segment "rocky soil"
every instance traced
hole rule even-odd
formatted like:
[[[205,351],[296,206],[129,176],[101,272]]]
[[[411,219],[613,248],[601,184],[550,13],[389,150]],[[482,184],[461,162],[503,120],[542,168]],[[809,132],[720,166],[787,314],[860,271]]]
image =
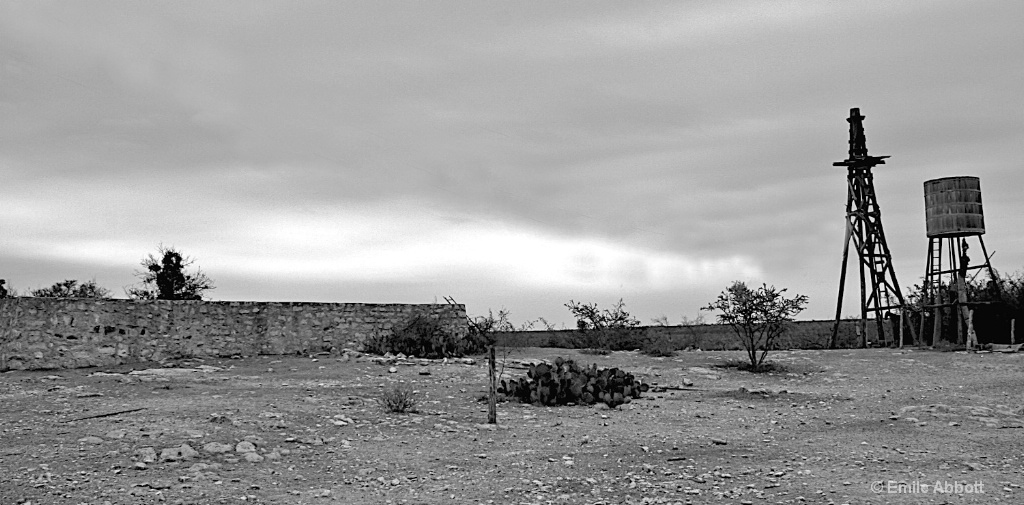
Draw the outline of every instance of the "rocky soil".
[[[510,403],[499,404],[499,426],[486,425],[486,368],[483,361],[373,360],[363,356],[269,357],[181,362],[132,367],[0,373],[0,504],[369,504],[514,503],[518,504],[719,503],[749,504],[788,503],[1023,503],[1024,354],[977,354],[891,349],[775,352],[769,359],[784,368],[778,373],[755,375],[722,365],[743,358],[738,352],[684,352],[673,358],[653,358],[627,351],[598,356],[557,349],[517,349],[505,358],[504,376],[524,375],[520,363],[563,356],[584,363],[623,367],[659,387],[615,411],[601,407],[544,408]],[[416,414],[384,414],[375,399],[399,382],[415,388],[422,404]]]

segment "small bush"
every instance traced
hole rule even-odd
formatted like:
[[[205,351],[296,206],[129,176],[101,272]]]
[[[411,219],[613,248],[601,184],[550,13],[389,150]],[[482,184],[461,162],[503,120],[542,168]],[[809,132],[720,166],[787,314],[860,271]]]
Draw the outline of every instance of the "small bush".
[[[383,410],[387,412],[396,413],[417,412],[416,408],[419,402],[415,391],[407,386],[402,384],[384,390],[376,400]]]
[[[457,357],[482,352],[484,343],[475,338],[459,338],[446,327],[436,318],[420,315],[416,315],[405,324],[389,330],[379,329],[363,340],[363,352],[382,355],[388,353],[427,358]]]
[[[380,355],[385,354],[391,350],[392,333],[388,331],[379,328],[375,328],[372,334],[366,337],[363,342],[363,352]]]
[[[645,331],[644,340],[644,344],[641,349],[644,354],[656,357],[671,357],[675,355],[675,345],[671,338],[664,334],[655,336],[651,335]]]

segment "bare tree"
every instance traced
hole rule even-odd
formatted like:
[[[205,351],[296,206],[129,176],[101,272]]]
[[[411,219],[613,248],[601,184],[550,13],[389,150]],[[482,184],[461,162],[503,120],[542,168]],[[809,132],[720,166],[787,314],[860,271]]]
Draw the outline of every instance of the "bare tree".
[[[803,310],[809,297],[802,295],[796,295],[792,298],[785,298],[786,289],[778,290],[773,286],[764,285],[754,291],[740,281],[735,281],[732,285],[718,295],[717,299],[700,310],[721,311],[717,318],[719,323],[727,324],[731,326],[747,352],[752,370],[758,371],[775,341],[786,329],[785,324]]]

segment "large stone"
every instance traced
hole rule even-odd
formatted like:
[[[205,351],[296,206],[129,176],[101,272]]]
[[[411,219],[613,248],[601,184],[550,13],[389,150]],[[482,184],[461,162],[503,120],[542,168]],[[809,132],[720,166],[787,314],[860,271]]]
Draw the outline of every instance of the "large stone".
[[[217,442],[211,442],[203,445],[203,450],[208,453],[215,454],[231,452],[234,448],[229,444]]]
[[[252,453],[256,451],[256,446],[251,442],[247,441],[243,441],[238,443],[235,447],[235,451],[241,453]]]
[[[140,460],[145,463],[151,463],[157,461],[157,453],[153,447],[141,447],[136,452],[139,456]]]
[[[182,444],[181,446],[162,449],[159,457],[160,461],[172,461],[189,460],[194,458],[200,454],[187,444]]]
[[[254,463],[261,462],[264,460],[264,457],[254,452],[246,452],[243,457],[246,461]]]
[[[188,460],[192,459],[199,456],[199,452],[197,451],[188,444],[184,442],[180,447],[181,454],[183,459]]]

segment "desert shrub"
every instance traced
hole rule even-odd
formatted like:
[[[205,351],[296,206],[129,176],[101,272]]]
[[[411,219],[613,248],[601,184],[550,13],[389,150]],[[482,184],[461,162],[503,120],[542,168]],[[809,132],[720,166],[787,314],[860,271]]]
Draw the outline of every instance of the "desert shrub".
[[[376,399],[379,406],[386,412],[396,413],[417,412],[416,407],[419,402],[416,392],[411,388],[403,384],[400,384],[393,387],[384,389]]]
[[[91,280],[80,284],[78,280],[66,280],[54,284],[48,288],[42,288],[30,291],[30,296],[35,297],[62,298],[85,298],[106,299],[110,298],[110,291],[97,285],[95,280]]]
[[[795,294],[793,298],[785,298],[786,289],[777,290],[774,286],[763,285],[759,288],[753,290],[740,281],[735,281],[712,302],[700,310],[717,311],[722,312],[717,317],[719,323],[728,324],[733,330],[746,351],[752,369],[758,369],[764,361],[769,351],[775,348],[776,340],[787,330],[787,324],[803,309],[807,302],[807,296]]]
[[[483,352],[482,339],[460,338],[452,332],[437,318],[424,315],[415,315],[404,324],[396,326],[389,330],[378,328],[363,340],[363,352],[375,354],[401,354],[423,358],[456,357]]]
[[[374,329],[370,335],[364,338],[362,345],[362,350],[367,353],[381,355],[391,352],[392,333],[379,327]]]
[[[668,335],[662,334],[655,334],[647,330],[644,334],[644,342],[641,351],[645,354],[656,357],[669,357],[674,356],[676,349],[674,341]]]
[[[421,315],[416,315],[404,325],[395,330],[393,344],[395,348],[392,352],[425,358],[436,358],[449,356],[462,355],[459,339],[444,327],[438,319]]]
[[[598,349],[617,350],[636,349],[641,347],[639,340],[635,339],[636,334],[630,330],[639,326],[640,322],[626,311],[624,303],[621,298],[611,309],[600,310],[596,304],[584,304],[571,300],[565,305],[577,320],[577,328],[580,332],[573,337],[572,347],[579,349]]]
[[[501,382],[497,392],[511,398],[515,398],[521,402],[549,406],[575,404],[591,405],[600,401],[612,408],[640,397],[641,393],[648,390],[648,386],[635,378],[632,374],[615,368],[605,369],[598,369],[596,364],[586,367],[581,367],[571,360],[564,360],[560,357],[555,359],[554,364],[538,364],[530,367],[526,378]]]

